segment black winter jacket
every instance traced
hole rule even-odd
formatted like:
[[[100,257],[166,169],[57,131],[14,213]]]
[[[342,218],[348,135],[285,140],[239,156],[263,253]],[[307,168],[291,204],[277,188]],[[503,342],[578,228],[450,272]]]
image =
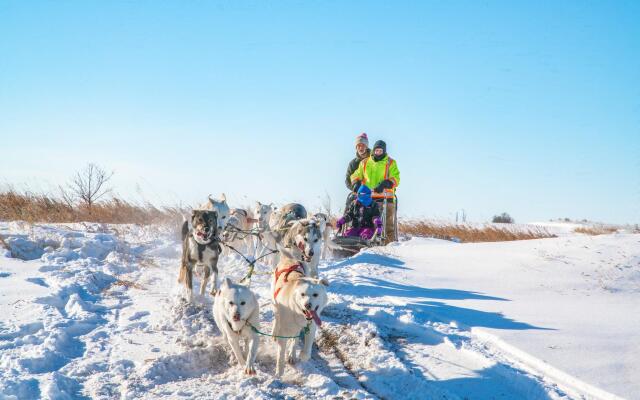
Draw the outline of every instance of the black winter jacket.
[[[375,228],[373,221],[375,217],[380,217],[381,215],[380,209],[378,203],[374,201],[367,207],[357,201],[353,201],[347,210],[344,215],[344,222],[347,223],[351,222],[351,226],[355,228]]]
[[[351,175],[358,169],[360,162],[364,159],[369,157],[370,155],[370,151],[368,148],[365,157],[360,158],[358,154],[356,152],[356,157],[350,161],[348,167],[345,178],[345,184],[348,189],[351,190],[352,186],[351,179]]]

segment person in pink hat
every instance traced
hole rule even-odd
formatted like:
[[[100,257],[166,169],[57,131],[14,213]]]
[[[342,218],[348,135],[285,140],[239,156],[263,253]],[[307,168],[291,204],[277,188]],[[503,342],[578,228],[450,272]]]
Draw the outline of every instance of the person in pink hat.
[[[345,184],[350,192],[347,198],[345,211],[350,205],[355,198],[355,191],[351,182],[351,175],[358,169],[360,162],[364,159],[368,158],[370,155],[369,143],[367,133],[361,132],[355,139],[355,146],[356,154],[355,158],[350,161],[346,174],[345,179]]]

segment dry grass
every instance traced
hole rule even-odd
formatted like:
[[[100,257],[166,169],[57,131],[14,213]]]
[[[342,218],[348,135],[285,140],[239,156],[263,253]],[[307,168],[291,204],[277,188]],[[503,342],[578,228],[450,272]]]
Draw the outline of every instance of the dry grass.
[[[599,226],[586,226],[582,227],[574,228],[574,232],[579,233],[596,236],[594,235],[610,234],[615,232],[619,229],[613,227]]]
[[[526,240],[557,237],[544,229],[534,227],[523,229],[511,229],[511,225],[506,225],[504,228],[494,225],[475,227],[463,224],[454,224],[448,225],[438,224],[426,221],[404,221],[399,223],[399,232],[410,236],[427,237],[464,242],[492,242],[505,241]]]
[[[128,289],[132,289],[130,288],[141,290],[145,290],[147,289],[137,283],[125,280],[119,279],[118,279],[109,286],[109,287],[103,290],[106,292],[110,290],[115,286],[119,286],[124,287]]]
[[[128,223],[144,225],[158,223],[177,222],[182,220],[182,215],[186,211],[176,207],[166,207],[158,208],[151,204],[138,205],[116,198],[95,204],[90,208],[80,205],[70,204],[61,199],[49,195],[26,192],[20,192],[10,189],[0,193],[0,219],[5,221],[20,220],[32,223],[39,222],[49,223],[82,222],[114,223],[112,224]]]

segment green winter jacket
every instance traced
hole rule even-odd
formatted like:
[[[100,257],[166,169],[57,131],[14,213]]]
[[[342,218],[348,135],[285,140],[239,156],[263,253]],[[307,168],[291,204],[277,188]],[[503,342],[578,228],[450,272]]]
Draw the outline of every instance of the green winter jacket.
[[[381,161],[375,161],[371,156],[361,161],[357,170],[351,176],[351,180],[352,184],[358,181],[372,189],[376,188],[383,180],[388,179],[393,183],[392,189],[386,189],[381,193],[372,193],[372,198],[394,198],[395,191],[400,182],[400,174],[395,160],[386,155]]]

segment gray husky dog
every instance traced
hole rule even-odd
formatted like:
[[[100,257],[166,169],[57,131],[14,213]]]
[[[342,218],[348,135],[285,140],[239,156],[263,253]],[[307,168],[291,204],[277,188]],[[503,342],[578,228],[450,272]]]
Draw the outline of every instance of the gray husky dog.
[[[263,243],[267,248],[274,249],[280,244],[295,221],[307,218],[307,211],[301,204],[291,203],[284,206],[279,210],[272,213],[269,217],[269,222],[265,230],[262,231]],[[268,263],[274,268],[279,262],[279,254],[275,254],[269,257]]]
[[[213,275],[213,284],[211,292],[212,296],[216,293],[218,285],[217,281],[218,273],[217,265],[219,256],[221,252],[218,235],[217,213],[215,211],[199,210],[192,211],[191,221],[192,229],[189,229],[188,221],[183,222],[182,233],[183,250],[179,277],[178,281],[185,284],[189,294],[189,300],[193,299],[193,280],[192,276],[194,271],[199,275],[200,271],[202,276],[200,288],[200,296],[204,295],[210,274]]]
[[[306,275],[314,278],[318,278],[318,266],[323,245],[322,234],[320,224],[315,218],[310,218],[306,219],[302,219],[289,222],[290,227],[278,247],[280,253],[303,263],[306,269]]]
[[[301,220],[307,218],[307,211],[301,204],[295,203],[291,203],[282,207],[277,213],[273,214],[270,222],[271,228],[274,232],[278,241],[282,239],[291,225],[293,221]]]

